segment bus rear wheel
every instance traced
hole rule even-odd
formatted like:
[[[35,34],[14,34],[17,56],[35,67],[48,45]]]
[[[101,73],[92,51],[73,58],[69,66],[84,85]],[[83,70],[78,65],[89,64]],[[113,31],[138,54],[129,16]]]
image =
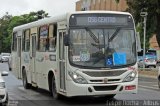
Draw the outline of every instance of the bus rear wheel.
[[[59,99],[60,98],[60,94],[57,93],[57,90],[55,81],[55,77],[53,75],[52,82],[52,95],[54,99]]]
[[[27,80],[26,70],[24,68],[22,72],[22,77],[23,85],[25,89],[29,89],[30,87],[30,85]]]

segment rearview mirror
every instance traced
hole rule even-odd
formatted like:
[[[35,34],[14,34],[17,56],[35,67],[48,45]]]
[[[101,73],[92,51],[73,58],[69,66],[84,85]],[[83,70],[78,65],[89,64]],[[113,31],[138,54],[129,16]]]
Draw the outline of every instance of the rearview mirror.
[[[0,74],[3,76],[8,76],[9,73],[6,71],[4,71]]]

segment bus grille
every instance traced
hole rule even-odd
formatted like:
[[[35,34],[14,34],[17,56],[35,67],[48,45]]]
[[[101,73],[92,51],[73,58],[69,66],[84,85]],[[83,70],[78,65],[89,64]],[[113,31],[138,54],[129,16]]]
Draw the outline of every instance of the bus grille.
[[[108,79],[108,82],[113,82],[120,81],[122,79]],[[104,80],[89,80],[92,82],[104,82]]]
[[[116,90],[117,86],[118,85],[112,85],[110,86],[93,86],[96,91],[105,91]]]
[[[82,72],[92,77],[106,77],[119,76],[127,71],[128,70],[117,70],[113,71],[95,71],[97,72],[91,71],[84,71]]]

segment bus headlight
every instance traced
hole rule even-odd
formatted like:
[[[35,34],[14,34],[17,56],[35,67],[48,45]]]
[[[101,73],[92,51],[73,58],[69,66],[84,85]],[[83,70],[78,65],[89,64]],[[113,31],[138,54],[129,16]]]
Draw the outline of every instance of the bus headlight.
[[[77,73],[69,71],[68,73],[70,77],[71,77],[74,82],[81,84],[87,84],[88,83],[87,80]]]
[[[128,76],[124,78],[123,82],[129,82],[134,80],[137,74],[137,72],[135,71],[133,71],[127,75]]]
[[[5,82],[0,82],[0,89],[1,89],[5,88]]]

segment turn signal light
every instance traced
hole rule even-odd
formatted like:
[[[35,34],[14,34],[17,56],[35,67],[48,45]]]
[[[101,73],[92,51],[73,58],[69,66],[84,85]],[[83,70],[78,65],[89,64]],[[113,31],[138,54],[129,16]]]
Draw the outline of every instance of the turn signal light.
[[[130,86],[125,86],[125,90],[131,90],[136,89],[136,85],[128,85]]]

